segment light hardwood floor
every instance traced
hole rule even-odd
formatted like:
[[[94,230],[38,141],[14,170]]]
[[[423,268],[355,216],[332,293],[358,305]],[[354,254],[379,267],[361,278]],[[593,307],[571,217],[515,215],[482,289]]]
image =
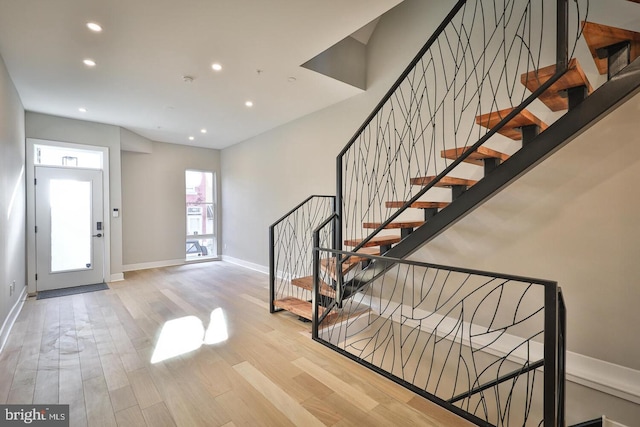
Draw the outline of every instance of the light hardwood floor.
[[[467,422],[310,339],[310,326],[288,313],[268,314],[268,277],[221,261],[127,273],[125,281],[110,284],[110,290],[43,300],[28,298],[0,357],[0,402],[24,404],[70,403],[72,426],[378,426],[469,426]],[[150,361],[165,322],[188,316],[199,318],[204,328],[209,325],[211,312],[219,307],[223,310],[229,338],[217,344],[204,344],[196,350],[154,364]]]

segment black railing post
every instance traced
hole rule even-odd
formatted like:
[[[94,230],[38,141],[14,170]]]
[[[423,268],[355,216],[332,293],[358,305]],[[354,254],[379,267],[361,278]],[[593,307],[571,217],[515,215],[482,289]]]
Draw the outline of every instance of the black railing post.
[[[554,427],[558,418],[558,408],[559,398],[558,393],[559,375],[558,362],[559,358],[558,351],[558,328],[559,324],[558,301],[558,289],[557,284],[545,284],[544,325],[544,407],[543,411],[544,415],[544,427]]]
[[[559,390],[558,397],[558,417],[557,426],[565,426],[566,384],[566,308],[562,292],[560,289],[559,294],[559,333],[560,335],[558,343],[558,369],[559,373],[558,380],[558,386]]]
[[[275,256],[274,252],[275,238],[275,230],[274,232],[275,225],[269,226],[269,296],[269,307],[270,313],[274,313],[276,310],[274,305],[275,295]]]
[[[342,225],[343,203],[343,196],[342,191],[343,185],[343,177],[342,170],[343,166],[342,159],[342,153],[337,156],[336,167],[336,197],[334,203],[334,211],[336,215],[336,218],[334,230],[334,239],[333,243],[334,245],[332,249],[337,250],[342,250]]]
[[[556,72],[567,70],[569,58],[569,34],[568,29],[569,25],[568,21],[569,11],[569,0],[557,0],[557,23],[556,66]]]
[[[319,315],[318,311],[319,293],[319,278],[320,236],[321,229],[316,229],[313,233],[313,246],[312,250],[313,258],[313,278],[312,301],[312,337],[315,341],[318,337],[318,321]]]

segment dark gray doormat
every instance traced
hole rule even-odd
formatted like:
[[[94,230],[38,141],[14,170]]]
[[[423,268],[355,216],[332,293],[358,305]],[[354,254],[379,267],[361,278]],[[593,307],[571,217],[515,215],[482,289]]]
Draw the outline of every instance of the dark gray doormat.
[[[94,284],[51,290],[41,291],[37,293],[37,300],[58,297],[78,294],[103,290],[109,289],[106,283],[102,283]]]

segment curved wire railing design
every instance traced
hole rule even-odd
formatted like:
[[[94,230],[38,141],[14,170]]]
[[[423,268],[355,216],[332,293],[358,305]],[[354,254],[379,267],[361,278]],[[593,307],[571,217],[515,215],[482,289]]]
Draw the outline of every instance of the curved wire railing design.
[[[337,161],[337,185],[338,215],[341,226],[338,230],[337,249],[341,249],[344,241],[363,241],[353,248],[358,249],[374,236],[382,234],[387,224],[403,215],[418,219],[409,209],[415,201],[450,202],[451,196],[439,188],[442,178],[455,176],[473,180],[482,179],[482,171],[463,162],[481,145],[510,155],[520,147],[505,138],[490,138],[565,72],[568,61],[569,32],[566,11],[568,0],[461,0],[339,155]],[[521,75],[556,63],[556,75],[532,95],[521,82]],[[479,118],[488,114],[501,118],[497,124],[482,123]],[[578,21],[585,8],[573,0]],[[443,150],[458,150],[455,157],[443,157]],[[580,35],[580,26],[576,24],[574,45]]]
[[[555,282],[443,266],[385,257],[364,256],[376,261],[353,275],[362,277],[373,274],[368,269],[379,269],[381,264],[386,265],[384,274],[373,273],[375,280],[363,279],[367,286],[340,305],[333,305],[332,312],[313,325],[314,336],[317,340],[479,425],[514,426],[563,425],[562,385],[565,379],[559,367],[564,365],[564,350],[556,344],[563,341],[565,326],[562,320],[564,311],[560,289]],[[319,260],[352,253],[320,248],[317,256]],[[551,350],[558,353],[545,354]]]
[[[466,163],[480,147],[511,155],[521,147],[508,138],[492,138],[565,74],[588,12],[588,0],[460,0],[338,156],[335,206],[327,210],[328,196],[312,196],[270,227],[271,311],[275,300],[289,295],[312,303],[313,338],[482,426],[564,425],[564,389],[565,317],[561,291],[555,282],[415,262],[361,252],[372,238],[387,234],[386,228],[394,221],[425,220],[455,201],[456,195],[441,190],[446,178],[461,177],[474,182],[491,173],[491,167],[480,170]],[[556,66],[552,76],[531,93],[522,83],[524,76],[547,66]],[[313,274],[313,292],[292,286],[291,280]],[[410,211],[416,202],[431,202],[421,219]],[[341,250],[347,240],[350,252]],[[444,154],[453,150],[456,156]]]
[[[275,312],[274,301],[288,297],[292,297],[304,300],[311,300],[311,292],[302,288],[291,284],[292,279],[312,276],[313,272],[313,232],[324,220],[334,212],[335,206],[335,196],[314,195],[309,197],[271,225],[269,229],[270,251],[270,311]],[[322,241],[326,245],[332,245],[333,241]]]

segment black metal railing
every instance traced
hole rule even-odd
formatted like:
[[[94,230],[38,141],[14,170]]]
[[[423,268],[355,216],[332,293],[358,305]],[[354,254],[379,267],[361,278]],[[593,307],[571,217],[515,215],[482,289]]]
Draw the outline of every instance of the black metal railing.
[[[270,312],[275,312],[274,301],[288,297],[293,297],[305,300],[311,300],[311,292],[302,288],[291,284],[292,279],[307,277],[313,274],[312,263],[314,230],[335,210],[335,196],[317,195],[312,195],[299,204],[269,227],[269,259],[270,281]],[[333,241],[321,241],[327,245],[333,245]]]
[[[478,180],[482,174],[463,162],[481,146],[513,152],[517,149],[504,140],[497,141],[493,136],[563,75],[567,68],[569,44],[568,15],[569,0],[507,0],[500,2],[481,0],[460,0],[421,50],[337,157],[337,205],[338,223],[335,249],[341,249],[344,241],[361,242],[350,250],[356,251],[384,230],[394,220],[416,215],[409,208],[417,201],[449,202],[452,197],[437,187],[444,177],[458,176]],[[554,63],[556,67],[556,73],[532,94],[520,83],[521,75]],[[476,117],[497,112],[508,108],[513,110],[503,114],[498,124],[488,128],[477,125]],[[441,158],[441,150],[460,149],[460,155],[456,159]],[[411,178],[432,177],[430,182],[420,185],[412,185]],[[582,12],[577,1],[573,0],[578,16]],[[574,45],[581,33],[578,25],[575,35]],[[388,202],[403,202],[401,208]]]
[[[480,181],[488,170],[476,170],[465,162],[480,146],[512,154],[520,148],[505,138],[493,138],[502,128],[532,104],[545,91],[563,76],[581,33],[580,22],[588,8],[588,0],[460,0],[337,157],[336,204],[330,211],[298,205],[304,214],[292,212],[270,227],[271,311],[274,300],[288,294],[313,302],[313,337],[319,341],[480,425],[564,425],[565,311],[559,286],[553,282],[402,260],[418,243],[405,240],[383,257],[358,253],[372,238],[385,233],[386,227],[395,220],[417,219],[409,208],[417,201],[451,202],[451,219],[431,221],[433,227],[446,228],[467,210],[454,208],[456,196],[437,188],[445,177],[461,177]],[[555,73],[532,93],[520,84],[521,75],[555,64]],[[292,287],[291,279],[313,275],[313,293]],[[500,120],[484,127],[477,117],[500,112]],[[330,299],[319,288],[328,283],[336,295]],[[459,153],[453,158],[443,156],[442,151],[454,149]],[[353,241],[350,252],[342,250],[344,240]],[[412,185],[412,178],[430,177],[419,185]],[[295,216],[314,217],[301,225]],[[413,233],[416,242],[428,233]],[[575,15],[570,17],[570,5],[574,5]],[[575,21],[575,32],[568,28]],[[428,230],[433,237],[439,230]]]
[[[339,304],[335,304],[312,326],[314,339],[456,413],[480,426],[564,426],[564,357],[565,317],[561,291],[556,282],[384,257],[359,254],[360,258],[370,258],[369,266],[357,272],[356,276],[374,276],[360,292]],[[339,256],[348,257],[356,254],[318,247],[314,256],[317,270],[323,260]],[[369,269],[379,268],[380,264],[387,265],[384,274],[370,273]],[[325,308],[314,304],[315,314]]]

